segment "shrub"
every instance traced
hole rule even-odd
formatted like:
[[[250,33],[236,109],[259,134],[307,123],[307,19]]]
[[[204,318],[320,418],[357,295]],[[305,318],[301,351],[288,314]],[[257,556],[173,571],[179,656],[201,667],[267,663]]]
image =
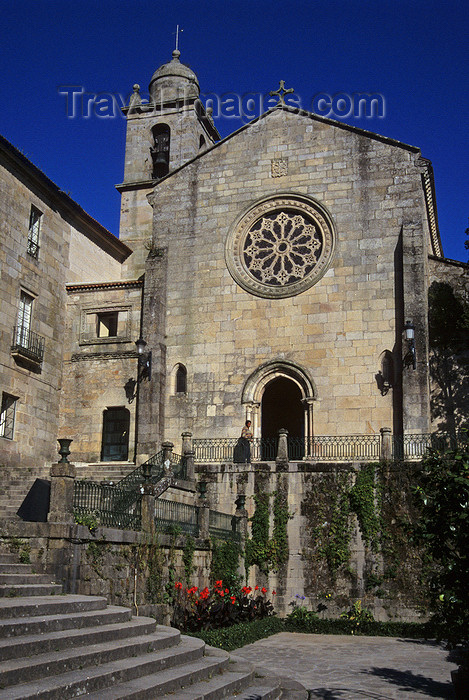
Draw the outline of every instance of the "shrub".
[[[185,590],[180,582],[175,583],[176,598],[173,611],[172,625],[179,629],[190,632],[226,627],[240,622],[266,618],[274,614],[272,603],[266,597],[267,589],[263,588],[259,591],[257,585],[254,591],[249,587],[244,587],[236,594],[231,594],[229,588],[223,586],[223,581],[219,579],[211,590],[207,587],[200,591],[194,586]]]
[[[284,621],[279,618],[271,616],[261,620],[256,620],[235,624],[230,627],[219,629],[205,630],[197,632],[191,632],[190,634],[203,640],[208,645],[230,651],[285,630]]]

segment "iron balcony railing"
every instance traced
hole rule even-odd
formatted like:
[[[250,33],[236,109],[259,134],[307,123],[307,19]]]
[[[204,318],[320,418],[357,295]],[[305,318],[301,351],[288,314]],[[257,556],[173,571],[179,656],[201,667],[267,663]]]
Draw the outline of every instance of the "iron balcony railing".
[[[74,493],[73,508],[75,516],[90,516],[95,519],[97,524],[107,527],[112,527],[120,529],[141,530],[141,494],[134,498],[131,504],[126,503],[126,492],[117,486],[109,484],[102,484],[86,481],[74,481]]]
[[[219,512],[210,509],[209,514],[209,532],[210,536],[219,539],[237,542],[241,542],[241,534],[239,526],[240,518],[237,516]]]
[[[159,498],[155,502],[155,524],[158,531],[164,533],[170,533],[175,526],[180,528],[181,532],[197,537],[199,536],[199,510],[197,506],[175,502]]]
[[[209,462],[218,463],[227,462],[244,463],[248,461],[248,454],[251,461],[272,461],[276,459],[278,438],[255,438],[249,442],[249,453],[247,453],[245,444],[241,438],[202,438],[200,439],[194,439],[192,442],[196,462]]]
[[[468,433],[465,431],[458,431],[454,433],[412,434],[408,434],[401,436],[393,436],[393,459],[398,460],[420,459],[427,453],[429,449],[433,449],[442,452],[449,450],[455,450],[460,445],[468,441]]]
[[[11,349],[12,353],[16,353],[26,358],[34,361],[40,364],[43,360],[44,352],[44,338],[32,331],[26,326],[18,325],[13,328],[13,339]]]
[[[32,257],[36,259],[38,258],[40,246],[39,247],[38,243],[31,239],[28,239],[27,246],[27,253]]]
[[[324,436],[308,438],[287,437],[289,460],[296,460],[311,459],[317,461],[345,461],[366,459],[367,460],[376,460],[380,458],[381,440],[380,435],[360,435],[356,436]],[[193,440],[193,446],[196,462],[236,462],[246,462],[244,447],[239,438],[203,438]],[[250,443],[250,462],[267,461],[275,461],[277,454],[278,438],[254,438]]]

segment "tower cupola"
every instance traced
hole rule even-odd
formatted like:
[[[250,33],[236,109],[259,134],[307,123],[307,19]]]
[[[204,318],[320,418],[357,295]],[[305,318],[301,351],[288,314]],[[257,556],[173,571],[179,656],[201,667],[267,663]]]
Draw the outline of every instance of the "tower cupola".
[[[173,59],[168,63],[164,64],[157,69],[153,75],[149,86],[149,90],[151,102],[155,104],[161,104],[173,102],[181,100],[193,100],[199,98],[200,90],[198,79],[195,73],[186,65],[180,62],[180,51],[176,49],[172,52]]]

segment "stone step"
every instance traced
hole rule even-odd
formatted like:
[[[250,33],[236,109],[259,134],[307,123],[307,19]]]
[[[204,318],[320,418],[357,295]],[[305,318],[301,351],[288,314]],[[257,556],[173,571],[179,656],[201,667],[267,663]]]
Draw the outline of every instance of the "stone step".
[[[34,584],[51,584],[51,577],[46,574],[40,574],[28,572],[22,573],[4,573],[0,572],[0,586],[10,586]]]
[[[120,639],[95,643],[88,646],[41,653],[35,655],[28,658],[20,658],[10,659],[0,662],[0,687],[5,687],[33,681],[49,676],[55,676],[78,670],[86,670],[86,676],[92,668],[98,666],[103,667],[111,663],[132,658],[132,665],[137,658],[147,658],[150,653],[160,654],[159,661],[159,668],[164,668],[168,665],[173,665],[172,659],[176,659],[179,655],[188,651],[177,647],[173,648],[167,646],[167,636],[158,630],[150,634],[144,634],[126,639]]]
[[[43,596],[34,596],[17,599],[4,598],[0,599],[0,619],[65,614],[71,614],[89,611],[104,610],[106,607],[106,598],[97,596],[68,595],[55,597]]]
[[[194,638],[182,637],[179,645],[174,648],[158,651],[147,651],[130,659],[123,658],[83,669],[77,669],[54,676],[46,675],[35,680],[4,688],[1,695],[2,700],[28,700],[34,698],[38,700],[60,700],[86,694],[97,699],[103,697],[104,689],[138,678],[154,674],[159,688],[164,688],[160,694],[181,686],[178,679],[190,679],[192,673],[199,677],[207,677],[223,666],[223,662],[218,657],[215,659],[203,657],[204,643]],[[156,693],[149,697],[156,697]]]
[[[0,555],[0,564],[7,564],[11,563],[13,564],[17,563],[18,559],[17,555],[11,553],[1,552]]]
[[[208,676],[198,664],[192,664],[187,667],[178,667],[167,672],[166,677],[162,674],[146,676],[102,690],[99,694],[92,694],[88,696],[89,700],[153,700],[157,698],[174,696],[176,700],[220,700],[228,695],[237,694],[248,687],[253,680],[254,674],[253,668],[244,663],[244,670],[232,671],[228,656],[225,652],[213,654],[211,648],[206,648],[205,660],[218,658],[221,664],[215,671],[212,667]],[[277,691],[271,697],[267,695],[265,700],[274,700],[279,697],[280,692],[278,683],[268,689]]]
[[[0,620],[0,639],[13,638],[23,635],[47,634],[53,632],[77,629],[84,629],[94,626],[127,622],[132,618],[131,609],[114,606],[109,606],[102,610],[92,610],[75,613],[41,615]],[[177,630],[172,630],[178,634]]]
[[[5,574],[31,574],[33,573],[31,564],[7,563],[0,563],[0,575]]]
[[[0,597],[26,597],[37,596],[58,595],[62,593],[62,586],[58,584],[43,584],[28,584],[22,585],[18,584],[12,585],[4,584],[0,584]]]
[[[156,632],[156,622],[153,618],[136,617],[128,621],[100,625],[89,629],[85,628],[72,629],[49,632],[45,635],[42,631],[38,634],[26,634],[20,637],[0,639],[0,661],[10,660],[19,657],[31,657],[36,654],[56,652],[62,649],[76,648],[83,646],[90,646],[102,642],[106,642],[140,636]],[[179,640],[176,636],[175,643]]]

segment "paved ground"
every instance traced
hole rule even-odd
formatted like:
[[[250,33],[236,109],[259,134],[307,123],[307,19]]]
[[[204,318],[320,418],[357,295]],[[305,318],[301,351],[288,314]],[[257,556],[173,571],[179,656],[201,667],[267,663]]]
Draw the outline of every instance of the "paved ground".
[[[283,632],[238,649],[233,653],[246,659],[265,669],[270,669],[280,676],[287,676],[301,682],[309,692],[310,699],[321,698],[325,700],[356,700],[357,698],[387,700],[398,698],[402,700],[423,700],[427,698],[454,698],[450,677],[450,671],[456,668],[456,664],[448,660],[448,652],[436,643],[396,638],[304,634]]]

